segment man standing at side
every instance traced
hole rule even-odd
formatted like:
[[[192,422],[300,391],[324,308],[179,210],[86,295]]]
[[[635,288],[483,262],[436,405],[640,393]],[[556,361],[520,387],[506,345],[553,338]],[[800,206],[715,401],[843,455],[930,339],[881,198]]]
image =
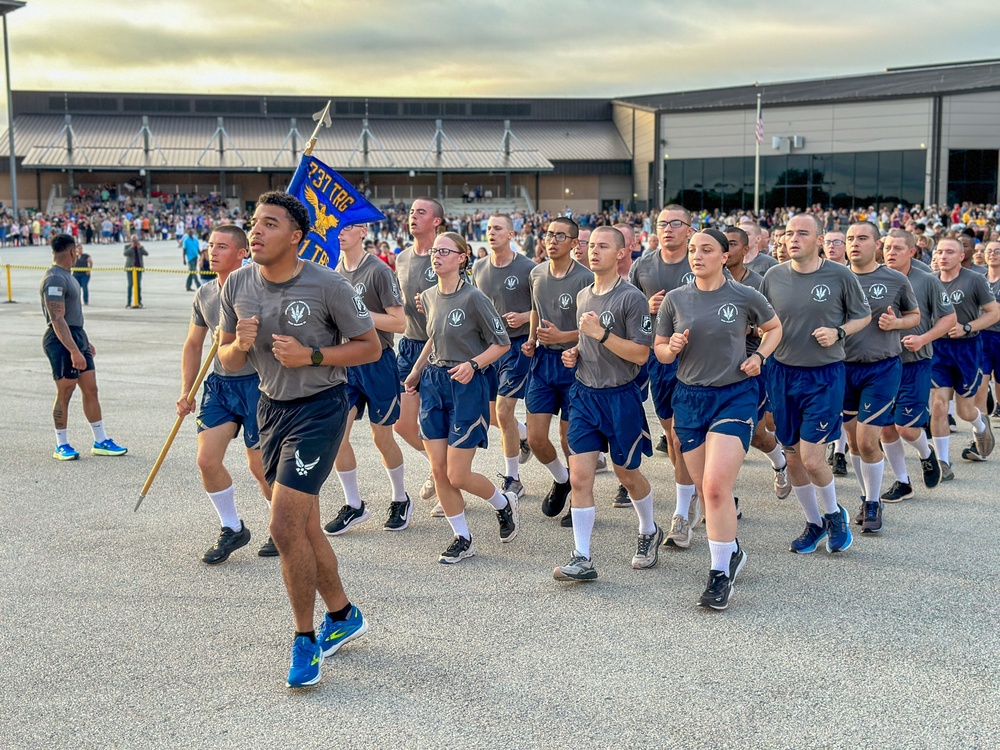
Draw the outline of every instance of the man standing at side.
[[[198,262],[201,250],[200,243],[196,235],[194,227],[190,227],[183,241],[182,248],[182,262],[186,264],[189,271],[186,281],[186,291],[192,291],[201,285],[198,275]]]
[[[261,377],[258,419],[265,479],[272,487],[271,534],[280,553],[283,574],[296,625],[288,687],[301,687],[319,682],[321,660],[367,630],[367,622],[346,597],[338,571],[338,561],[320,525],[319,492],[332,468],[348,417],[345,367],[376,361],[382,349],[366,306],[347,281],[333,270],[298,258],[298,248],[311,227],[306,206],[285,192],[267,192],[259,197],[249,236],[253,263],[231,274],[222,290],[219,360],[228,371],[239,371],[249,362]],[[323,598],[327,611],[318,638],[313,628],[316,592]]]
[[[139,241],[137,235],[132,235],[130,244],[125,247],[123,254],[126,260],[127,292],[127,300],[126,309],[143,307],[142,302],[141,291],[143,260],[149,253]],[[133,289],[133,279],[136,281]],[[136,269],[133,276],[133,268]]]

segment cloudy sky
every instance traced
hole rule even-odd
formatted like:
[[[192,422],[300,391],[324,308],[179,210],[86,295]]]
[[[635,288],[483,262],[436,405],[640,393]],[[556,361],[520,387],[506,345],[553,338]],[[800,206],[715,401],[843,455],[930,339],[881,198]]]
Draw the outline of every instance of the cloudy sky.
[[[842,0],[835,2],[702,0],[354,0],[32,0],[8,17],[12,87],[17,90],[299,94],[327,96],[614,96],[872,72],[889,67],[997,57],[1000,3],[995,0],[881,2]]]

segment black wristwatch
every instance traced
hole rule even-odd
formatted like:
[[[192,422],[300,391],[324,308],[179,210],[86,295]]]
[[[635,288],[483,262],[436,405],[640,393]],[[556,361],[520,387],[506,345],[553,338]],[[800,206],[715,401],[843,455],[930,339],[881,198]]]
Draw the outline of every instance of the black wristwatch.
[[[751,355],[756,355],[760,360],[762,366],[766,364],[766,358],[758,351],[754,351]]]
[[[970,335],[973,331],[972,327],[970,323],[963,324],[963,328],[965,335]]]
[[[478,372],[480,370],[480,366],[478,362],[473,359],[469,359],[469,363],[472,367],[474,372]]]
[[[840,326],[836,327],[837,339],[842,340],[846,338],[846,331]]]
[[[599,341],[600,344],[604,344],[608,339],[611,333],[611,328],[607,327],[603,336]]]
[[[313,347],[311,358],[311,366],[315,367],[321,365],[323,361],[324,356],[320,348],[316,347]]]

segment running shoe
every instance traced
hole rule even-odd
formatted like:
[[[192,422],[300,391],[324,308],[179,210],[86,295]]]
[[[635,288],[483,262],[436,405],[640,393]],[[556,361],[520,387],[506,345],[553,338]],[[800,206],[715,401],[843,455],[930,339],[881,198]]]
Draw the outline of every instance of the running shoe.
[[[826,444],[826,459],[827,463],[831,468],[834,466],[834,462],[835,444],[831,442]]]
[[[848,521],[848,513],[842,506],[838,505],[837,510],[823,516],[827,531],[826,548],[829,553],[836,553],[846,551],[851,545],[853,540]]]
[[[79,452],[77,451],[68,444],[62,444],[64,445],[57,446],[53,454],[53,457],[58,460],[64,461],[77,460],[79,457]]]
[[[573,523],[571,509],[570,507],[560,521],[560,526],[563,528],[573,528]]]
[[[308,636],[297,636],[292,647],[292,661],[286,684],[290,688],[306,687],[317,684],[320,679],[320,669],[323,659],[323,651],[319,644],[310,640]]]
[[[338,536],[346,532],[353,526],[362,523],[370,517],[370,513],[363,501],[361,507],[357,508],[345,504],[334,519],[325,525],[324,530],[327,535],[332,536]]]
[[[954,480],[955,476],[950,463],[943,461],[939,461],[940,471],[940,481],[944,482]]]
[[[627,508],[632,507],[632,501],[626,488],[620,484],[615,497],[612,503],[612,507],[617,508]]]
[[[800,554],[808,554],[814,552],[817,548],[820,542],[827,536],[827,532],[825,528],[808,522],[805,529],[801,535],[790,543],[790,551]]]
[[[703,507],[696,492],[693,496],[689,506],[688,521],[692,530],[702,523],[705,519]]]
[[[595,470],[595,474],[604,473],[608,471],[609,469],[608,463],[605,455],[602,451],[600,454],[599,452]]]
[[[100,442],[94,442],[92,449],[92,454],[102,456],[119,456],[124,455],[128,452],[127,448],[118,445],[110,438]]]
[[[890,489],[881,495],[881,500],[885,502],[892,503],[902,502],[903,500],[912,498],[914,495],[912,487],[910,483],[901,482],[897,480],[890,488]]]
[[[439,501],[431,510],[429,514],[431,517],[442,518],[446,517],[446,513]]]
[[[654,567],[658,560],[658,549],[663,540],[663,531],[657,524],[652,534],[639,534],[637,540],[637,545],[636,552],[632,559],[632,569],[646,569]]]
[[[500,538],[503,543],[508,543],[512,541],[516,538],[518,531],[518,498],[515,492],[509,491],[503,493],[508,502],[505,507],[496,511],[496,515],[498,520],[500,533]]]
[[[737,539],[737,551],[732,554],[729,567],[729,577],[732,584],[734,584],[737,576],[744,566],[747,560],[747,556],[743,549],[739,544]]]
[[[322,626],[317,637],[324,658],[331,656],[339,650],[343,645],[364,635],[368,629],[368,624],[360,611],[356,606],[352,606],[351,611],[346,620],[336,621],[331,618],[329,613],[325,614]]]
[[[668,443],[665,434],[661,434],[661,435],[654,449],[658,453],[667,455],[669,451],[668,447]]]
[[[569,562],[564,565],[556,567],[553,572],[553,579],[563,581],[590,581],[594,580],[598,577],[596,569],[591,559],[584,556],[574,550]]]
[[[835,452],[834,457],[832,472],[834,476],[847,476],[847,466],[846,457],[844,453]]]
[[[533,455],[532,451],[527,440],[525,439],[519,441],[519,455],[518,460],[520,465],[527,463]]]
[[[986,460],[980,453],[976,441],[973,441],[968,447],[962,450],[961,455],[962,459],[972,462],[982,462]]]
[[[690,547],[692,536],[692,530],[687,518],[679,515],[674,515],[671,522],[671,527],[664,543],[668,546],[673,546],[681,548],[686,548]]]
[[[786,499],[790,494],[792,489],[787,470],[787,462],[786,465],[779,469],[774,469],[775,474],[773,487],[775,494],[778,499]]]
[[[390,503],[388,517],[382,528],[388,531],[401,531],[406,529],[409,525],[412,513],[413,504],[411,499],[407,492],[405,501],[394,501]]]
[[[706,588],[699,600],[698,607],[708,608],[720,611],[727,609],[733,586],[731,579],[722,571],[710,570],[709,580]]]
[[[430,474],[422,485],[420,492],[420,498],[424,500],[428,500],[436,496],[436,487],[434,478],[432,474]]]
[[[878,501],[865,503],[865,516],[863,520],[862,529],[862,534],[873,534],[881,532],[883,528],[883,514],[882,512],[883,504]]]
[[[982,433],[974,434],[975,445],[980,456],[984,459],[988,458],[995,446],[995,440],[991,424],[988,418],[984,420],[986,428]]]
[[[853,520],[853,524],[860,526],[863,524],[865,516],[866,499],[865,496],[860,496],[860,504],[858,512],[854,515]]]
[[[921,464],[924,484],[928,488],[934,488],[939,484],[942,478],[942,473],[941,466],[937,459],[935,452],[932,447],[929,457],[926,459],[921,459]]]
[[[439,562],[443,564],[455,564],[465,559],[470,558],[475,555],[471,539],[459,536],[455,536],[452,542],[449,546],[439,557]]]
[[[202,559],[207,564],[212,565],[221,563],[226,561],[234,551],[248,544],[252,535],[241,519],[241,530],[238,532],[229,527],[222,527],[220,535],[215,545],[205,552]]]
[[[568,479],[565,483],[560,483],[553,481],[551,488],[543,500],[541,508],[543,515],[550,517],[555,517],[561,513],[570,494],[571,490],[571,484]]]
[[[276,557],[280,555],[274,543],[272,537],[269,536],[264,545],[262,545],[257,554],[261,557]]]
[[[742,511],[740,508],[739,499],[738,497],[734,496],[734,502],[736,510],[736,514],[737,520],[741,520],[743,516]]]
[[[502,493],[514,492],[519,500],[521,498],[525,495],[525,488],[519,479],[514,479],[513,477],[501,475],[497,474],[502,480],[500,489]]]
[[[957,432],[957,424],[955,419],[953,415],[949,413],[948,418],[948,423],[950,432]]]

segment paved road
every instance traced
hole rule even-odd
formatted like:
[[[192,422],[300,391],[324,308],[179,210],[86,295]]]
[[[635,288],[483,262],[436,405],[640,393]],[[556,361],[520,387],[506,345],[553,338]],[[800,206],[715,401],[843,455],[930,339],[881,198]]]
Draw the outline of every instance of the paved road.
[[[367,524],[334,541],[349,594],[371,622],[370,633],[327,661],[317,688],[295,693],[284,688],[292,626],[277,561],[253,554],[266,535],[265,509],[245,471],[236,471],[239,505],[254,540],[222,566],[208,568],[198,559],[217,534],[218,522],[197,480],[194,423],[185,425],[140,513],[131,512],[140,488],[171,425],[191,295],[183,291],[184,275],[145,275],[144,310],[125,310],[122,273],[95,274],[86,325],[98,349],[99,383],[109,434],[131,449],[126,457],[54,462],[49,412],[53,391],[40,343],[43,324],[35,290],[41,271],[13,271],[16,305],[0,305],[3,501],[0,505],[0,682],[2,747],[338,747],[500,748],[681,747],[996,747],[1000,729],[996,463],[956,465],[957,480],[886,511],[886,531],[877,538],[859,537],[845,555],[792,556],[786,549],[804,523],[794,500],[775,500],[767,460],[752,452],[738,483],[744,513],[739,535],[750,557],[727,613],[704,612],[693,606],[705,583],[709,558],[702,526],[690,551],[665,551],[655,570],[632,571],[635,514],[609,507],[617,484],[607,474],[597,480],[600,505],[593,551],[601,577],[595,584],[559,585],[550,573],[572,550],[572,534],[540,514],[539,503],[550,481],[537,461],[524,466],[523,530],[514,544],[502,545],[486,503],[472,501],[469,517],[480,555],[453,568],[435,562],[451,535],[423,502],[412,527],[401,535],[382,532],[388,482],[365,431],[359,429],[360,485],[376,512]],[[674,503],[668,460],[658,455],[643,464],[654,486],[658,521],[666,526]],[[180,252],[173,243],[150,243],[150,266],[180,269]],[[48,262],[45,248],[2,251],[2,263]],[[70,414],[70,437],[80,449],[90,436],[76,399]],[[324,517],[331,518],[343,501],[335,477],[322,494]],[[427,471],[407,448],[407,481],[414,496]],[[92,248],[97,266],[120,264],[119,246]],[[858,490],[853,476],[838,480],[838,491],[852,513]],[[476,460],[491,475],[503,465],[496,449]],[[967,439],[953,438],[953,455]]]

